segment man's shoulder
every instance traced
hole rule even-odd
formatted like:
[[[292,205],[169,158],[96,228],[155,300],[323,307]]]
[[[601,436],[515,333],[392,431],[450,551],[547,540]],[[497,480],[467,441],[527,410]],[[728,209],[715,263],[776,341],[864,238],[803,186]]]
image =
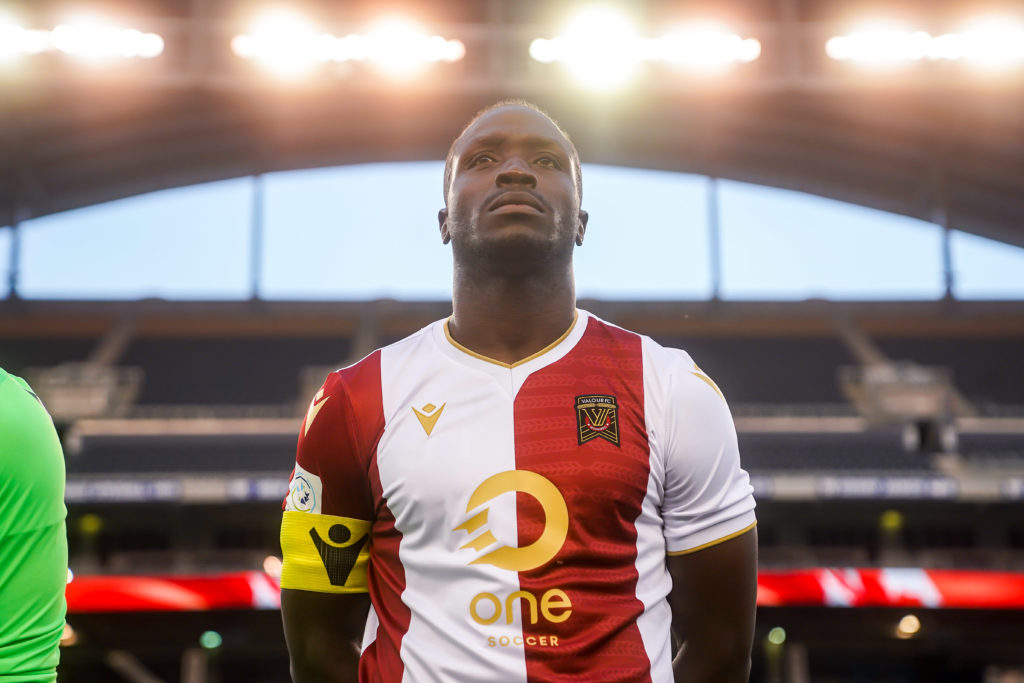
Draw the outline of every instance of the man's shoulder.
[[[587,311],[588,326],[605,334],[633,341],[639,341],[644,356],[645,364],[650,364],[660,368],[665,367],[678,366],[683,369],[695,365],[688,352],[681,348],[664,345],[647,335],[628,329],[605,320]]]
[[[625,338],[629,337],[639,340],[642,351],[645,383],[652,395],[663,395],[674,402],[678,401],[707,400],[711,401],[724,400],[724,395],[715,382],[706,374],[689,353],[683,348],[664,344],[647,335],[635,332],[606,321],[589,313],[589,324],[598,326],[603,332]]]
[[[323,386],[325,395],[335,393],[360,394],[368,390],[379,391],[381,360],[384,355],[390,357],[421,352],[425,342],[429,342],[429,337],[434,327],[443,324],[444,320],[438,320],[405,337],[374,350],[353,363],[335,370],[328,374]]]

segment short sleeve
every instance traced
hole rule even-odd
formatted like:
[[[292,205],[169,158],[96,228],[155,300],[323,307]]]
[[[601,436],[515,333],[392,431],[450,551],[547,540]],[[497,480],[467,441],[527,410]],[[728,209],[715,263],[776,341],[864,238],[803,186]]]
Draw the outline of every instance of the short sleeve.
[[[685,554],[722,542],[747,531],[755,525],[753,490],[748,475],[741,467],[736,432],[731,414],[723,394],[714,382],[684,352],[665,349],[672,357],[665,387],[667,395],[663,405],[660,446],[664,460],[664,494],[662,508],[667,551],[670,555]]]
[[[372,527],[375,514],[368,470],[379,432],[373,387],[376,386],[376,404],[379,408],[379,366],[375,385],[372,365],[368,367],[353,366],[331,374],[311,401],[299,433],[295,465],[283,505],[281,540],[284,561],[281,579],[282,588],[331,593],[367,592],[367,569]]]

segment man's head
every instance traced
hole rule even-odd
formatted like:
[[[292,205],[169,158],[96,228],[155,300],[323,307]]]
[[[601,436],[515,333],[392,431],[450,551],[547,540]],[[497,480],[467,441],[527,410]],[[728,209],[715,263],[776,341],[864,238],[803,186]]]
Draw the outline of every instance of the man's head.
[[[581,183],[578,153],[564,131],[545,113],[532,104],[507,100],[485,109],[472,120],[452,144],[445,168],[445,208],[438,213],[443,242],[453,241],[457,265],[467,265],[479,256],[490,262],[530,268],[542,267],[554,258],[560,263],[570,264],[573,244],[582,244],[588,215],[580,209]]]
[[[505,99],[497,102],[479,111],[466,125],[450,146],[446,159],[443,181],[443,190],[445,205],[447,206],[451,182],[456,145],[466,132],[484,116],[497,109],[508,107],[519,107],[529,109],[548,119],[558,131],[568,144],[571,153],[577,193],[582,199],[582,176],[579,155],[567,132],[546,112],[536,105],[525,100],[517,99]]]

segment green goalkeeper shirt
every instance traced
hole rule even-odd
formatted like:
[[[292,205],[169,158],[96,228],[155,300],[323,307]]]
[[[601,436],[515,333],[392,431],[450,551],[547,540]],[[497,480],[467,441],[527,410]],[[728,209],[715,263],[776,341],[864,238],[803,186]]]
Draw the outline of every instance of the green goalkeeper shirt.
[[[0,680],[4,683],[55,682],[59,652],[58,647],[65,620],[65,591],[67,571],[66,509],[64,502],[65,469],[61,446],[52,420],[35,394],[23,380],[0,369]]]

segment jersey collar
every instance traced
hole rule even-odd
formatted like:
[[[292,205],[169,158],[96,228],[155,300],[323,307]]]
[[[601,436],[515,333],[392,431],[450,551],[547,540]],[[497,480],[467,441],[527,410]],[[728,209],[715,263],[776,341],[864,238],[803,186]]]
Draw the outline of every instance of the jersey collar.
[[[435,325],[435,338],[445,355],[458,363],[475,368],[495,377],[505,379],[512,375],[513,385],[517,385],[530,374],[562,358],[573,348],[583,335],[590,314],[577,308],[572,323],[566,332],[548,346],[526,358],[511,364],[496,360],[470,350],[453,339],[448,329],[448,320],[441,321]]]

